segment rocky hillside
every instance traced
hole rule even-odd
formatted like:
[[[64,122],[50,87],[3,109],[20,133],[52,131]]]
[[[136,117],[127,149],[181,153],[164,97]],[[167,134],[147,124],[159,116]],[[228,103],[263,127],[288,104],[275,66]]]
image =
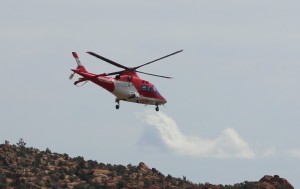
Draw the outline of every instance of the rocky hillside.
[[[185,178],[175,178],[169,175],[164,175],[154,168],[149,168],[146,164],[141,162],[137,167],[130,164],[126,166],[122,165],[115,165],[99,163],[96,161],[86,160],[82,157],[78,157],[72,158],[65,154],[52,153],[48,148],[45,152],[34,148],[29,148],[25,147],[26,143],[21,138],[17,145],[10,145],[6,140],[5,144],[0,144],[0,189],[5,188],[69,188],[79,189],[83,188],[94,189],[117,189],[121,188],[128,189],[138,189],[142,188],[159,189],[248,189],[293,189],[293,186],[285,179],[281,178],[277,175],[273,176],[265,176],[257,182],[245,182],[233,185],[213,185],[208,183],[202,184],[196,184],[189,181]]]

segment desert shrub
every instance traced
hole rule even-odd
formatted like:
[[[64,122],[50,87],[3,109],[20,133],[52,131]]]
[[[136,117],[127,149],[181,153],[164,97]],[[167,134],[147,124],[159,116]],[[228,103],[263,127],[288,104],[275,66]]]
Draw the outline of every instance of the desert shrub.
[[[4,189],[8,188],[8,187],[7,183],[0,183],[0,189]]]
[[[242,185],[243,185],[243,189],[254,189],[255,187],[255,183],[253,183],[245,181]]]
[[[126,167],[122,165],[120,165],[116,166],[116,169],[115,169],[118,175],[124,175],[122,174],[126,173],[127,169]]]
[[[224,189],[234,189],[234,187],[230,185],[225,185]]]
[[[112,177],[114,177],[116,175],[115,172],[111,172],[107,174],[107,176]]]
[[[37,167],[41,166],[42,162],[42,160],[41,160],[43,156],[41,155],[43,154],[37,154],[35,157],[34,161],[32,163],[33,166]]]
[[[16,184],[15,189],[28,189],[27,185],[23,183],[21,183],[17,185]]]
[[[84,181],[88,181],[93,178],[93,175],[91,174],[87,174],[82,171],[79,171],[77,175],[80,179]]]
[[[7,179],[8,178],[12,178],[13,176],[13,172],[10,171],[15,169],[10,169],[12,168],[8,169],[11,170],[7,173],[6,174]]]
[[[126,185],[125,181],[121,180],[117,183],[117,188],[120,189],[125,187]]]
[[[87,164],[88,162],[88,167],[91,169],[97,168],[98,164],[98,162],[97,161],[89,160],[88,160]]]
[[[63,156],[65,160],[68,160],[69,159],[69,155],[65,153],[64,152]]]
[[[69,170],[66,170],[65,173],[69,175],[74,175],[76,171],[76,169],[72,167],[70,167]]]
[[[75,184],[74,189],[84,189],[88,188],[86,185],[86,184],[81,183],[76,185]]]
[[[83,157],[79,156],[74,159],[78,164],[78,168],[85,168],[85,161]]]
[[[20,148],[25,148],[26,144],[26,142],[22,139],[24,138],[20,138],[18,142],[17,141],[17,146]]]
[[[6,176],[2,174],[0,174],[0,189],[6,189],[8,186]]]
[[[142,182],[144,182],[144,186],[145,188],[149,188],[151,185],[151,181],[148,179],[146,179]]]
[[[131,169],[133,167],[132,164],[128,164],[127,167],[129,169]]]
[[[98,166],[100,169],[106,169],[107,168],[105,164],[103,163],[99,163]]]
[[[47,179],[45,182],[46,187],[48,187],[48,188],[52,187],[52,183],[50,179]]]
[[[63,182],[58,186],[61,188],[68,188],[68,186],[67,182]]]
[[[47,146],[45,153],[46,151],[46,154],[50,154],[51,152],[51,151]]]
[[[107,164],[106,167],[109,171],[113,171],[114,169],[114,168],[111,164]]]
[[[49,175],[52,180],[56,182],[59,180],[60,175],[58,173],[54,172],[53,173]]]
[[[122,175],[122,179],[126,181],[130,180],[130,176],[126,173],[127,174]]]
[[[65,175],[66,174],[62,173],[59,175],[59,179],[64,180],[65,179]]]
[[[70,176],[68,177],[70,182],[74,182],[77,178],[77,176]]]
[[[172,176],[168,174],[168,175],[165,179],[166,181],[170,181],[174,178]]]
[[[35,175],[39,173],[39,168],[38,170],[35,166],[32,170],[32,173],[36,174]]]
[[[6,175],[2,174],[0,174],[0,182],[3,183],[7,183]]]

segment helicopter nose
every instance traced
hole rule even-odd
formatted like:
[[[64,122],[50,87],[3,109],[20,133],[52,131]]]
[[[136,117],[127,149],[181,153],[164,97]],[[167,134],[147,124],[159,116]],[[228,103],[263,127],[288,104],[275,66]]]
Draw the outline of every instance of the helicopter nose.
[[[167,102],[167,101],[163,96],[162,98],[162,104],[166,104]]]

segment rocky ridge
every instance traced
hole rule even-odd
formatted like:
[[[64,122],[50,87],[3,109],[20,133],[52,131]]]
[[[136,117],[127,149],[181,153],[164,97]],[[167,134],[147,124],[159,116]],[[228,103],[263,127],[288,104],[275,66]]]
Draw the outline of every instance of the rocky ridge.
[[[97,161],[87,160],[80,156],[73,158],[66,154],[53,153],[48,149],[41,151],[37,149],[24,147],[27,144],[22,141],[15,145],[10,145],[6,140],[6,144],[0,144],[0,189],[5,188],[68,188],[81,189],[79,188],[100,189],[119,189],[117,188],[132,189],[146,188],[153,189],[182,189],[255,189],[295,189],[286,179],[281,178],[277,175],[273,176],[265,176],[258,181],[254,182],[245,182],[233,185],[215,185],[207,183],[203,184],[196,184],[189,181],[185,178],[175,178],[170,175],[165,176],[155,168],[150,168],[143,162],[136,166],[130,164],[126,166],[122,165],[115,165],[99,163]]]

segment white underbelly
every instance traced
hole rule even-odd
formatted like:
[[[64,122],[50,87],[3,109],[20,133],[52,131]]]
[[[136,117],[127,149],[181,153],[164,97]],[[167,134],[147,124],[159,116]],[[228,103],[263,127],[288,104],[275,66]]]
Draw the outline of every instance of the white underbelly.
[[[119,99],[127,99],[135,95],[137,95],[139,94],[137,90],[131,82],[115,81],[114,80],[115,89],[112,93]]]

